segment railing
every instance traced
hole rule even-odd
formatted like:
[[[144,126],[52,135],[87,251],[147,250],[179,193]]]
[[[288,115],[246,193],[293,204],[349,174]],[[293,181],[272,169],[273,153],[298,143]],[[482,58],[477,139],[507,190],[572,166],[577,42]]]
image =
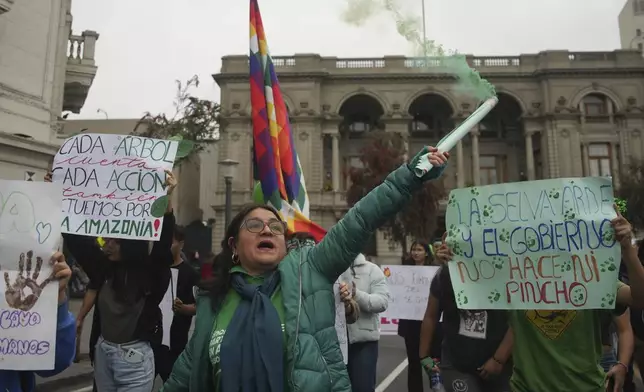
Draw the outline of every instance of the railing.
[[[68,42],[67,53],[68,63],[81,64],[94,65],[94,61],[96,41],[98,40],[99,36],[95,31],[85,31],[80,35],[70,35]]]
[[[519,72],[530,73],[540,70],[554,69],[595,68],[644,67],[644,60],[638,50],[617,50],[612,52],[587,52],[547,51],[536,54],[526,54],[518,56],[482,56],[462,55],[470,66],[482,72],[489,73],[515,73]],[[445,61],[448,57],[411,58],[402,56],[388,56],[381,58],[348,58],[326,57],[315,54],[298,54],[291,56],[278,56],[272,57],[274,66],[281,72],[314,72],[345,73],[351,74],[368,72],[375,73],[406,72],[414,70],[421,71],[428,68],[433,72],[446,72],[449,63]],[[246,71],[248,66],[248,56],[225,56],[222,60],[222,66],[221,73],[242,73]]]
[[[474,57],[472,60],[472,64],[475,68],[486,67],[517,67],[521,65],[521,59],[517,56],[512,57]]]

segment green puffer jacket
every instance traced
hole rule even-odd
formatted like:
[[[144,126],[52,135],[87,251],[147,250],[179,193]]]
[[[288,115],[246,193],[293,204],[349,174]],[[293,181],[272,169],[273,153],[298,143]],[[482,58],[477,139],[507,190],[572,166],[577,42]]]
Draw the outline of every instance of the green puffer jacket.
[[[423,181],[414,175],[406,164],[389,175],[385,181],[354,206],[327,234],[317,246],[292,250],[279,265],[278,269],[281,275],[281,285],[285,311],[286,357],[285,371],[288,379],[288,392],[351,392],[351,387],[335,329],[335,311],[333,284],[343,272],[347,270],[375,230],[404,207],[409,201],[413,192],[422,186]],[[212,309],[209,296],[202,296],[198,301],[195,329],[188,345],[175,364],[171,376],[162,389],[163,392],[203,392],[213,390],[213,372],[208,353],[209,344],[216,315]]]

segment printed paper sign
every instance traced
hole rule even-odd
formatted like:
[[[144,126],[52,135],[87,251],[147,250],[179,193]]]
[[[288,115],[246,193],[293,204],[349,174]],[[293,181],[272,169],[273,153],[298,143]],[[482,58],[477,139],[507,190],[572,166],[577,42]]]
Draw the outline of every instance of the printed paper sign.
[[[348,363],[348,338],[345,309],[343,301],[341,300],[339,288],[339,281],[334,284],[335,305],[336,309],[336,314],[335,327],[343,357],[345,365]]]
[[[435,266],[414,266],[392,265],[384,265],[382,267],[390,294],[390,300],[386,314],[381,315],[391,319],[422,320],[425,312],[429,295],[429,290],[431,282],[439,267]]]
[[[614,238],[614,233],[610,221],[616,217],[611,178],[555,179],[454,190],[449,195],[446,222],[448,233],[446,241],[454,252],[454,260],[448,264],[458,306],[462,309],[614,309],[619,266],[621,261],[621,248]]]
[[[165,186],[166,177],[165,170],[171,170],[177,154],[178,142],[173,140],[162,140],[131,136],[100,134],[79,134],[68,139],[64,142],[55,157],[53,171],[53,181],[63,183],[63,210],[62,233],[101,237],[151,240],[155,241],[159,239],[163,216],[168,202]]]
[[[0,370],[50,370],[54,369],[58,297],[58,283],[53,279],[50,258],[59,246],[62,197],[62,188],[60,184],[37,182],[0,180],[0,273],[2,277],[0,285],[4,294],[0,302]]]

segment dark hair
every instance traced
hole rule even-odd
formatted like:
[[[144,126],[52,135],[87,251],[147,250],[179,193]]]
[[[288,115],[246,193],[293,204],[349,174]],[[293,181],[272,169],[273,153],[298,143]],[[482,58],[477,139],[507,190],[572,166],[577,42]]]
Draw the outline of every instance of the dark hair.
[[[308,232],[295,232],[288,236],[287,243],[287,252],[304,246],[315,246],[317,242],[312,234]]]
[[[409,249],[410,255],[403,260],[403,265],[417,265],[411,256],[411,251],[416,245],[420,245],[424,249],[426,253],[426,257],[424,265],[432,265],[434,261],[434,257],[431,251],[430,247],[431,245],[427,242],[419,240],[414,240]]]
[[[317,242],[312,234],[308,232],[295,232],[288,236],[288,241],[296,240],[302,242],[304,242],[308,240],[313,240],[311,241]]]
[[[110,262],[106,263],[105,278],[112,278],[112,287],[116,294],[117,301],[127,304],[133,304],[148,293],[151,287],[151,283],[149,277],[149,273],[145,267],[145,262],[149,255],[149,245],[148,241],[139,240],[119,239],[121,259],[119,262]]]
[[[213,269],[213,277],[202,282],[201,288],[209,291],[213,309],[215,312],[231,287],[230,276],[230,270],[233,266],[233,251],[228,239],[233,238],[236,243],[241,227],[247,215],[257,209],[263,209],[269,211],[274,214],[277,219],[281,219],[278,211],[269,205],[257,204],[248,204],[241,209],[233,218],[227,228],[221,243],[222,250],[215,258]]]
[[[185,239],[185,231],[183,227],[178,225],[175,225],[174,230],[174,240],[179,242],[183,242]]]

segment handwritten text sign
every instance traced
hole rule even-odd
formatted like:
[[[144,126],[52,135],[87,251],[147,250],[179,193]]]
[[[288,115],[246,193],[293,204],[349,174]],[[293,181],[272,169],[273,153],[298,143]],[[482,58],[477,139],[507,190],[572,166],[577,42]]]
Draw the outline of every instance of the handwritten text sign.
[[[62,197],[62,186],[54,183],[0,180],[0,273],[2,277],[0,287],[3,293],[0,300],[0,369],[11,370],[50,370],[54,368],[58,291],[58,283],[53,279],[50,258],[59,246]]]
[[[439,267],[433,266],[416,266],[386,265],[382,267],[390,293],[390,299],[386,315],[390,319],[422,320],[424,315],[428,299],[430,286],[431,282]]]
[[[621,250],[615,239],[610,221],[616,216],[613,206],[613,190],[610,178],[586,178],[582,179],[555,179],[452,190],[448,203],[446,223],[448,232],[447,241],[455,255],[454,260],[448,264],[458,306],[463,309],[597,309],[614,307],[619,263],[621,259]]]
[[[171,170],[175,159],[178,145],[178,141],[152,139],[143,137],[102,134],[80,134],[65,140],[54,159],[53,181],[63,183],[63,211],[65,216],[62,222],[62,229],[64,233],[115,238],[158,240],[166,205],[155,201],[167,200],[165,187],[166,175],[164,170]]]
[[[346,320],[346,316],[344,304],[340,296],[339,286],[339,282],[334,283],[334,291],[336,312],[335,327],[343,357],[345,365],[348,363],[348,336]]]

